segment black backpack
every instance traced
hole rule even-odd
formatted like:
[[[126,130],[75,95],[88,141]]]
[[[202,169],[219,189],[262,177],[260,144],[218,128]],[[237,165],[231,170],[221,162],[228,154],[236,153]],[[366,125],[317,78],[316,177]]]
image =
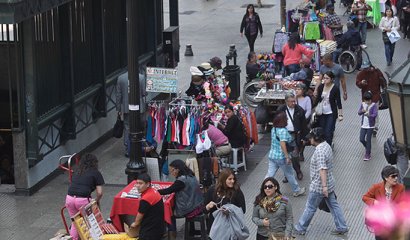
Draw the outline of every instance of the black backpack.
[[[386,159],[389,164],[393,165],[397,164],[397,147],[396,147],[394,142],[392,138],[393,137],[388,137],[384,144],[384,154]]]

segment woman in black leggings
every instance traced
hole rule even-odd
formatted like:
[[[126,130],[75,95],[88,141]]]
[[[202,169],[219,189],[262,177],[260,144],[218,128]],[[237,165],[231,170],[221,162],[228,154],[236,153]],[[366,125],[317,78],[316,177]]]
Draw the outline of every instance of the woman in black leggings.
[[[250,52],[254,52],[254,44],[258,34],[258,31],[260,31],[260,35],[262,38],[263,34],[263,30],[261,22],[259,16],[254,10],[254,5],[252,4],[248,4],[246,12],[242,20],[240,30],[241,37],[243,37],[244,29],[245,31],[245,35],[247,39],[250,48]]]

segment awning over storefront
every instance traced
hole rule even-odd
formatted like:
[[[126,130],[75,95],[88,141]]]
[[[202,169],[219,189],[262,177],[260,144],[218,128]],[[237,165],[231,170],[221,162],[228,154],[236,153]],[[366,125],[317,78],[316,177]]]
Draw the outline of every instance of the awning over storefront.
[[[0,0],[0,24],[11,24],[20,22],[37,14],[45,12],[51,9],[71,1],[72,0]]]

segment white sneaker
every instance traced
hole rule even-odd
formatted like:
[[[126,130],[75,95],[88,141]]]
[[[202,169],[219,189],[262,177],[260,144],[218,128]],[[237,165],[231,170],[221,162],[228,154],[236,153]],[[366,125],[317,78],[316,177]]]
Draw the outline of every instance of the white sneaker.
[[[302,187],[298,192],[294,192],[293,195],[295,197],[297,197],[305,194],[306,190],[305,187]]]
[[[368,47],[364,44],[359,45],[362,47],[360,48],[366,49]]]

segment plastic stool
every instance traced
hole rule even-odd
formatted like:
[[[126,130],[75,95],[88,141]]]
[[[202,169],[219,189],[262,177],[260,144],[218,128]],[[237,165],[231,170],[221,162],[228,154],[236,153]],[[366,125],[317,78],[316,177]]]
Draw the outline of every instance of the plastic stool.
[[[233,168],[236,173],[240,167],[244,167],[245,172],[247,170],[246,165],[246,161],[245,152],[243,147],[239,147],[241,148],[232,148],[232,164],[230,163],[223,163],[223,166],[226,167]],[[242,162],[240,163],[238,163],[238,152],[241,151],[242,151]]]
[[[206,227],[206,216],[205,214],[201,214],[191,218],[185,218],[185,230],[184,239],[187,240],[193,240],[197,239],[204,240],[208,240],[208,237]],[[190,236],[189,233],[190,227],[190,223],[196,224],[195,223],[195,222],[199,222],[200,224],[200,229],[201,235],[200,237]]]

